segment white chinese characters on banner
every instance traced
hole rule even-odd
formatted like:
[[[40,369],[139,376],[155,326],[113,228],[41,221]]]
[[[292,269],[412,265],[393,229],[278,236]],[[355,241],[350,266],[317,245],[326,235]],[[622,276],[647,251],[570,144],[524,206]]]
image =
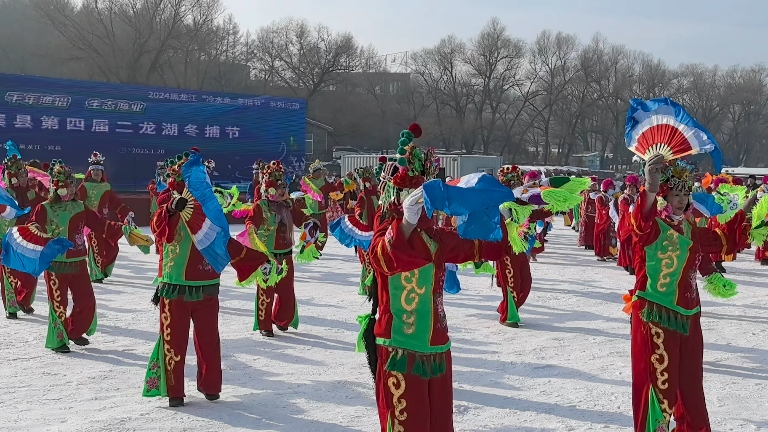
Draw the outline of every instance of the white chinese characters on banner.
[[[155,134],[156,125],[154,123],[148,122],[144,122],[139,125],[142,129],[138,132],[141,134]]]
[[[85,120],[83,119],[71,118],[67,118],[67,130],[77,130],[84,131],[85,129]]]
[[[7,92],[4,99],[11,105],[21,105],[45,107],[68,108],[71,102],[71,97],[62,95],[52,95],[32,93],[16,92]]]
[[[42,116],[41,119],[41,128],[44,129],[55,130],[59,129],[59,119],[58,117],[48,116]]]
[[[145,102],[136,101],[118,100],[108,99],[90,98],[86,101],[85,106],[86,110],[93,111],[111,111],[133,113],[144,113],[146,106]]]
[[[14,123],[16,128],[21,128],[32,129],[33,127],[31,115],[18,115],[16,116],[16,120]]]
[[[231,126],[206,125],[204,128],[189,124],[183,127],[184,134],[193,137],[203,136],[207,138],[222,138],[222,131],[227,135],[223,136],[234,140],[240,137],[241,127]],[[170,136],[179,136],[179,125],[175,123],[168,123],[162,122],[158,124],[146,121],[139,124],[140,128],[138,133],[142,134],[157,135],[159,130],[159,135]],[[32,115],[22,114],[16,115],[11,127],[7,114],[0,114],[0,128],[14,127],[21,129],[35,129],[35,120]],[[64,129],[64,119],[53,116],[41,116],[39,129],[52,131]],[[86,119],[78,118],[65,118],[66,131],[86,131]],[[90,132],[103,133],[110,133],[110,121],[106,119],[92,119],[90,126]],[[115,121],[117,126],[112,128],[112,132],[125,133],[132,133],[136,131],[131,122]]]

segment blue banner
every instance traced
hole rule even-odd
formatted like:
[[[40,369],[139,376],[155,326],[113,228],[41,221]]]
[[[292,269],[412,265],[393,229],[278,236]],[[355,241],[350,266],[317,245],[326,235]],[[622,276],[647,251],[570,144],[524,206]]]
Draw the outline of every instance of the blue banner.
[[[197,146],[205,159],[214,159],[216,166],[212,181],[217,184],[246,183],[252,180],[252,166],[255,160],[281,160],[289,176],[303,173],[306,135],[306,102],[301,99],[219,93],[5,74],[0,74],[0,141],[14,140],[25,160],[37,159],[43,162],[61,158],[77,172],[84,173],[88,166],[87,157],[95,150],[106,156],[105,166],[107,178],[116,190],[144,190],[154,175],[157,162]]]

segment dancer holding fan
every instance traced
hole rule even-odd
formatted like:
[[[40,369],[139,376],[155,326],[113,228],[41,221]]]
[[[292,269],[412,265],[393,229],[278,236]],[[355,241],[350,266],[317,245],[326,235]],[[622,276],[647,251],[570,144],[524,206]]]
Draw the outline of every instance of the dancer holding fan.
[[[713,155],[716,170],[720,169],[720,153],[714,138],[684,111],[682,106],[666,98],[648,101],[632,100],[627,118],[626,139],[628,148],[648,162],[645,168],[645,189],[640,195],[631,216],[634,246],[633,255],[637,276],[635,286],[630,290],[632,323],[631,330],[632,382],[635,432],[668,431],[673,409],[677,430],[706,431],[710,430],[703,389],[703,342],[700,321],[700,301],[694,277],[702,254],[720,252],[733,253],[741,245],[745,232],[746,213],[754,204],[754,197],[727,223],[717,230],[698,227],[683,215],[691,207],[691,192],[694,182],[693,167],[678,158],[705,151]],[[664,198],[668,206],[664,212],[657,210],[657,197]]]

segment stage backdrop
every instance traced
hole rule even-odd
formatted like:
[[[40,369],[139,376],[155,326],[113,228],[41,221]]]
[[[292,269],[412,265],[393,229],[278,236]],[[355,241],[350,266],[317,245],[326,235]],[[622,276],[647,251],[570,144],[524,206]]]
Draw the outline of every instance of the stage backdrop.
[[[244,95],[58,79],[19,75],[0,74],[0,92],[5,98],[0,104],[0,145],[9,139],[16,142],[24,159],[37,159],[42,162],[61,158],[77,172],[84,173],[88,166],[87,157],[95,150],[106,156],[105,166],[109,182],[118,190],[142,190],[153,177],[157,162],[176,155],[194,146],[200,148],[205,158],[216,161],[216,172],[211,180],[222,184],[250,182],[252,175],[252,165],[255,160],[281,160],[291,175],[304,172],[306,105],[304,100],[262,96]]]

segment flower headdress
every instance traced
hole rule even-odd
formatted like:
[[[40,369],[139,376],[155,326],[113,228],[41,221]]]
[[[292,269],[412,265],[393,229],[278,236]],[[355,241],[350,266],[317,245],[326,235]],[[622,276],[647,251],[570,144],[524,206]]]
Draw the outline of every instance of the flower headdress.
[[[401,132],[398,142],[397,159],[383,157],[379,159],[380,177],[380,189],[383,189],[381,202],[384,207],[398,199],[402,200],[414,189],[418,188],[427,181],[436,178],[440,165],[440,161],[433,148],[422,150],[412,142],[422,135],[422,129],[417,123],[413,123],[405,130]],[[382,162],[382,158],[386,158],[386,162]]]
[[[315,172],[320,171],[325,169],[325,165],[321,162],[318,159],[309,166],[309,170],[310,174],[314,174]]]
[[[89,167],[89,171],[94,170],[100,170],[104,171],[104,164],[105,158],[100,152],[95,151],[89,156],[88,161],[90,165]]]
[[[253,174],[256,175],[256,174],[260,175],[267,163],[260,159],[255,162],[254,163],[252,167],[253,171]]]
[[[693,188],[694,183],[695,167],[687,162],[679,159],[667,162],[662,170],[661,182],[658,194],[657,195],[662,197],[671,191],[690,192]]]
[[[374,169],[369,166],[364,167],[360,167],[355,169],[355,176],[357,180],[359,186],[361,190],[366,190],[364,189],[370,188],[373,183],[374,175]]]
[[[27,166],[25,162],[16,154],[11,155],[6,157],[3,162],[4,172],[5,177],[9,180],[11,184],[15,184],[18,182],[17,177],[21,172],[27,172]]]
[[[65,196],[68,192],[67,188],[74,183],[74,176],[71,168],[65,165],[61,159],[56,159],[51,162],[48,168],[48,173],[50,177],[50,190],[56,193],[60,196]]]
[[[286,188],[287,186],[284,175],[284,169],[280,161],[275,160],[268,164],[264,164],[260,177],[260,184],[261,196],[273,201],[277,198],[277,188]]]
[[[498,174],[498,180],[504,185],[510,188],[516,188],[522,186],[523,180],[523,175],[521,171],[518,166],[514,165],[505,165],[500,168]]]

